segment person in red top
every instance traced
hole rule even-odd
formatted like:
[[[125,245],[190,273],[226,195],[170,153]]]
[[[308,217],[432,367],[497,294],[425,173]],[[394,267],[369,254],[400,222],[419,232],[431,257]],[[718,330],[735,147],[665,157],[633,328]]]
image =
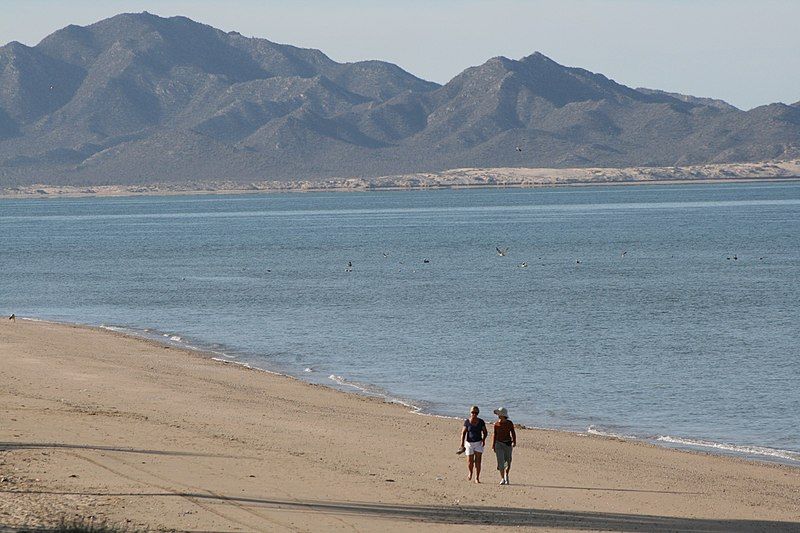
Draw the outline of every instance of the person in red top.
[[[508,419],[508,412],[505,407],[501,407],[493,411],[499,417],[493,427],[493,433],[492,448],[496,455],[497,459],[497,468],[501,477],[500,485],[509,485],[509,475],[512,459],[512,450],[516,445],[516,436],[513,422]]]

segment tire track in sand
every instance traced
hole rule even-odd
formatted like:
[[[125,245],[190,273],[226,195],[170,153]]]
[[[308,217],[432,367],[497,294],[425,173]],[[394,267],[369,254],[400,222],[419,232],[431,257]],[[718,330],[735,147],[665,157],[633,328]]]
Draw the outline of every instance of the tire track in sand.
[[[255,526],[237,518],[229,516],[213,508],[213,504],[205,504],[192,497],[161,483],[146,481],[125,473],[119,470],[76,452],[67,452],[68,454],[134,483],[141,484],[156,488],[180,498],[184,499],[202,509],[226,521],[232,522],[242,527],[252,530]],[[262,520],[290,531],[301,531],[298,528],[267,516],[262,515],[226,496],[214,493],[213,491],[164,478],[139,467],[133,465],[121,459],[105,456],[127,467],[163,482],[179,485],[190,491],[205,493],[229,504],[238,510]],[[255,530],[260,529],[256,525]]]

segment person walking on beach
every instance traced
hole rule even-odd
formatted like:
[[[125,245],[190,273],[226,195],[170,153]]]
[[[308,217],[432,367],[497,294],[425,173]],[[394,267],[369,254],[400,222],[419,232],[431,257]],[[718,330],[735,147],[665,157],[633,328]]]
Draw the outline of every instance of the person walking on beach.
[[[479,407],[473,405],[470,410],[470,417],[464,420],[463,428],[461,434],[461,446],[458,453],[467,453],[469,475],[467,480],[472,480],[473,476],[473,469],[475,474],[475,483],[480,483],[481,461],[486,439],[488,435],[488,431],[484,420],[478,417],[479,411]]]
[[[508,411],[504,406],[494,410],[498,418],[493,427],[493,433],[492,448],[496,455],[497,459],[497,468],[501,477],[500,485],[509,485],[509,475],[512,459],[512,450],[516,445],[516,436],[513,422],[508,419]]]

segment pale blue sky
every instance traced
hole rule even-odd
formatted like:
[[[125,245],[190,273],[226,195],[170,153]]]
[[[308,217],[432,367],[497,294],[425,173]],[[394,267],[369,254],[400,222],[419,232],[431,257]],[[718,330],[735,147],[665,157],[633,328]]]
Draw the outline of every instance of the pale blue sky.
[[[516,59],[538,50],[560,63],[600,72],[631,87],[642,86],[724,99],[744,109],[776,101],[791,103],[800,99],[800,0],[405,0],[401,1],[317,0],[278,1],[260,0],[0,0],[0,43],[16,40],[32,46],[52,31],[71,23],[84,25],[118,13],[146,11],[164,16],[182,15],[219,28],[299,46],[318,48],[337,61],[381,59],[393,62],[423,78],[443,83],[462,70],[499,54]]]

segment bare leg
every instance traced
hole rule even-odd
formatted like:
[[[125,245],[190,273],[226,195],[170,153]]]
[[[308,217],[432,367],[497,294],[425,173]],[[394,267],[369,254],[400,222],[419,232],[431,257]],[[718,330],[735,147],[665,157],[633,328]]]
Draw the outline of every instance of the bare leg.
[[[469,455],[467,456],[468,462],[468,467],[469,473],[468,480],[471,480],[473,475],[474,459],[474,455]]]
[[[482,457],[482,453],[476,452],[475,453],[475,466],[476,476],[475,481],[476,483],[480,483],[481,464]]]

